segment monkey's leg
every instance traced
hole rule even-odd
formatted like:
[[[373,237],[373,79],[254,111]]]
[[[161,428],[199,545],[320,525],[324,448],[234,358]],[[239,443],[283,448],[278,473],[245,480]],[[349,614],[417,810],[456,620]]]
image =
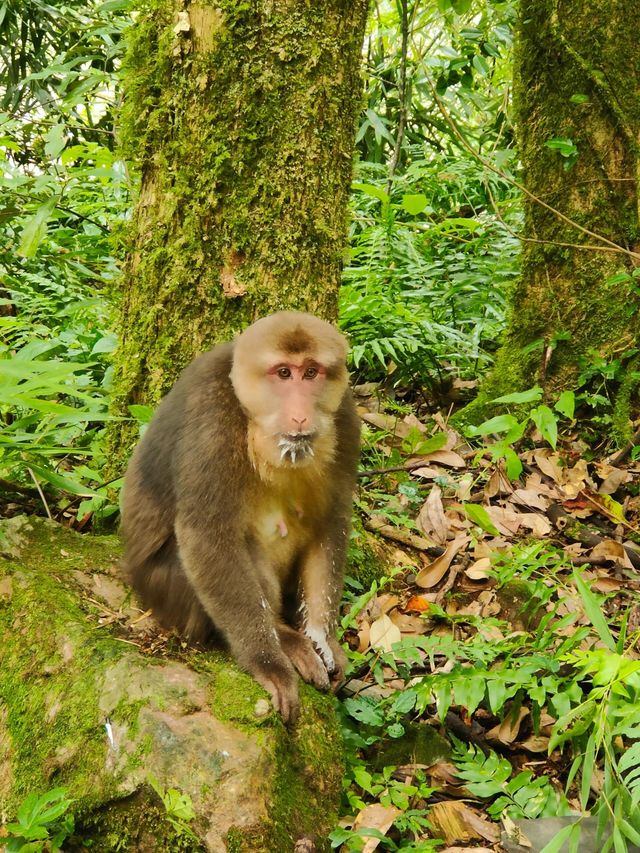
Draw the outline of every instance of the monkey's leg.
[[[342,587],[342,574],[343,556],[330,540],[321,540],[310,547],[303,558],[300,579],[301,594],[300,609],[302,616],[302,631],[310,639],[325,665],[328,673],[335,680],[342,679],[347,661],[346,655],[335,637],[339,604]]]
[[[216,639],[216,633],[214,625],[201,604],[183,569],[179,556],[175,536],[171,535],[158,551],[148,556],[137,568],[132,578],[132,584],[145,606],[151,608],[156,619],[165,628],[175,628],[179,633],[193,642],[210,643]]]
[[[276,628],[276,616],[261,587],[259,570],[254,566],[241,534],[234,531],[226,517],[219,525],[199,514],[189,513],[185,516],[178,516],[175,529],[179,556],[186,575],[202,606],[213,623],[225,638],[236,661],[254,677],[271,695],[274,706],[281,714],[285,722],[294,722],[298,712],[298,693],[297,678],[293,665],[282,650]]]

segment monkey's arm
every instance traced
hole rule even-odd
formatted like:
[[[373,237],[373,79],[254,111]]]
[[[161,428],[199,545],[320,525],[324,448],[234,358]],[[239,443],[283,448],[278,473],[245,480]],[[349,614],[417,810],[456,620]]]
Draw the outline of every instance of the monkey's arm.
[[[249,552],[238,537],[234,536],[229,524],[223,529],[204,520],[196,522],[186,514],[179,513],[174,527],[183,568],[204,609],[226,640],[234,657],[240,666],[248,671],[271,694],[274,706],[286,722],[294,721],[298,710],[298,696],[297,677],[293,667],[282,650],[276,630],[276,619],[259,582],[257,569],[252,564]]]

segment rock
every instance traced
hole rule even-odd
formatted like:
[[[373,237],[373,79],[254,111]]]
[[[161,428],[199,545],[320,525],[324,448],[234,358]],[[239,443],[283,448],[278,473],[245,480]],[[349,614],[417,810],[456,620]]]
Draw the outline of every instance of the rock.
[[[577,848],[581,853],[599,853],[610,833],[605,831],[604,836],[596,844],[597,817],[574,815],[568,816],[518,820],[514,821],[517,831],[515,837],[502,833],[502,846],[510,853],[538,853],[562,831],[567,827],[579,823],[580,829],[579,841]],[[568,838],[560,848],[558,853],[569,853],[572,840]],[[629,844],[627,848],[628,853],[639,853],[639,847]]]
[[[79,838],[92,841],[92,851],[247,851],[263,853],[292,850],[300,836],[325,837],[335,824],[342,773],[340,739],[331,699],[301,684],[301,719],[293,732],[288,732],[255,681],[237,669],[223,651],[192,651],[158,633],[147,618],[140,629],[140,612],[117,577],[119,545],[115,538],[82,536],[48,522],[31,519],[31,527],[10,559],[0,559],[0,590],[11,590],[0,599],[0,646],[3,666],[0,682],[0,813],[11,819],[27,793],[63,787],[72,799]],[[165,808],[172,796],[160,797],[154,788],[187,796],[196,815],[188,826]]]

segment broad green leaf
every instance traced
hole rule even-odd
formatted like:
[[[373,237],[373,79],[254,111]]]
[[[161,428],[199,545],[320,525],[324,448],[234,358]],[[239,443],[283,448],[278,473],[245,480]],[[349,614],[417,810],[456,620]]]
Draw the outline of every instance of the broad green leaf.
[[[381,138],[385,138],[391,145],[395,145],[395,140],[387,128],[383,119],[372,109],[366,109],[365,112],[373,128],[378,142]]]
[[[560,395],[554,407],[555,410],[566,417],[570,419],[574,418],[575,404],[575,395],[573,391],[563,391]]]
[[[45,148],[44,146],[45,153],[50,159],[54,160],[60,155],[66,144],[66,130],[64,124],[57,124],[52,126],[46,135]]]
[[[85,497],[93,496],[98,497],[102,497],[99,493],[88,487],[75,481],[71,476],[63,475],[31,463],[28,466],[36,475],[60,490],[73,494]]]
[[[516,480],[520,477],[523,470],[523,466],[521,460],[512,448],[506,447],[504,451],[505,466],[507,475],[511,481]]]
[[[563,847],[566,841],[571,837],[576,835],[580,836],[580,827],[579,822],[563,827],[552,839],[548,844],[543,847],[540,853],[558,853]]]
[[[390,202],[390,197],[382,188],[369,183],[352,182],[352,189],[362,192],[385,203]]]
[[[581,596],[586,613],[602,642],[611,652],[615,653],[616,643],[603,614],[602,607],[589,588],[582,577],[581,573],[577,569],[573,569],[573,580]]]
[[[631,745],[622,755],[618,763],[618,772],[623,773],[633,767],[640,765],[640,741],[638,741]]]
[[[551,446],[555,451],[557,443],[557,436],[558,432],[557,425],[557,420],[551,409],[547,405],[542,405],[530,411],[530,417],[536,425],[542,436]]]
[[[487,532],[495,536],[501,535],[493,523],[485,507],[479,504],[469,504],[463,504],[463,508],[470,521],[480,527]]]
[[[635,846],[640,846],[640,833],[626,819],[622,818],[619,822],[619,826],[622,834],[632,842]]]
[[[477,426],[469,426],[466,431],[469,436],[484,436],[497,433],[507,432],[519,425],[518,421],[512,414],[503,414],[492,418],[484,422]]]
[[[477,72],[482,76],[487,76],[489,73],[489,67],[486,61],[483,56],[478,54],[473,57],[472,63]]]
[[[415,447],[413,453],[421,455],[427,455],[442,449],[447,442],[448,438],[446,433],[442,432],[434,435],[424,441],[421,442]]]
[[[607,278],[606,283],[608,285],[615,285],[624,283],[628,282],[632,280],[631,276],[626,272],[619,272]]]
[[[625,522],[624,507],[609,495],[599,495],[598,499],[615,520],[616,520],[620,523]]]
[[[451,0],[451,6],[455,12],[459,15],[463,15],[467,13],[470,8],[471,4],[471,0]]]
[[[543,393],[542,388],[536,386],[532,388],[521,392],[516,392],[498,397],[491,401],[494,403],[511,403],[518,404],[531,402],[535,402],[542,399]]]
[[[592,732],[588,740],[584,755],[584,759],[582,767],[582,777],[580,789],[580,801],[582,809],[586,809],[588,800],[591,792],[591,784],[594,767],[595,766],[596,752],[595,734]]]
[[[417,215],[423,211],[428,205],[428,198],[423,194],[404,194],[402,200],[402,206],[410,215]]]
[[[129,412],[134,418],[142,423],[149,423],[151,420],[154,413],[153,407],[145,405],[133,404],[128,407]]]
[[[111,353],[116,349],[118,342],[118,337],[114,334],[107,334],[96,342],[91,351],[91,355],[102,353]]]
[[[32,257],[36,252],[47,231],[47,222],[55,209],[58,202],[58,196],[53,196],[48,199],[40,206],[35,214],[28,220],[23,228],[20,244],[16,253],[25,257]]]

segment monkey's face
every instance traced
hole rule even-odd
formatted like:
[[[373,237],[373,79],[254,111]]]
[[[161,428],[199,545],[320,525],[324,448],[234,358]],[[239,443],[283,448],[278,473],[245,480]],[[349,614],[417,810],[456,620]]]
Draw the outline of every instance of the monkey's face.
[[[342,401],[347,385],[347,376],[345,364],[346,344],[343,337],[327,323],[309,315],[283,312],[261,320],[244,333],[236,342],[231,378],[235,392],[254,430],[258,432],[259,453],[271,464],[282,466],[303,466],[311,463],[324,438],[333,438],[333,416]]]

